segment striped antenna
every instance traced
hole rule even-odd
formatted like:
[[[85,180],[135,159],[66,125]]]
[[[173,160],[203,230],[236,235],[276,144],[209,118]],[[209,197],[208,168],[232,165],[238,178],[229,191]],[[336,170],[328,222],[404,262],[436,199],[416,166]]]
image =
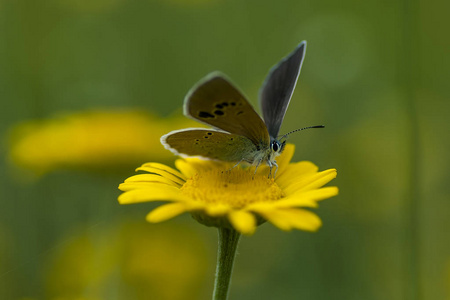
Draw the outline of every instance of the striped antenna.
[[[323,128],[326,126],[322,125],[318,125],[314,126],[310,126],[294,130],[285,134],[278,139],[280,140],[284,138],[286,138],[291,134],[295,132],[301,131],[306,129],[317,128]]]

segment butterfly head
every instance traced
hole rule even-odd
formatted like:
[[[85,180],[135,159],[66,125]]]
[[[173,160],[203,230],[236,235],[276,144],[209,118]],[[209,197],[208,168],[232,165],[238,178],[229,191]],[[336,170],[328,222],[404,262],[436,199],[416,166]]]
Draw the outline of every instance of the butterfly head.
[[[279,140],[273,139],[272,139],[270,147],[271,147],[271,151],[273,155],[274,153],[276,157],[277,156],[282,153],[282,152],[284,149],[286,142],[287,141],[280,142]]]

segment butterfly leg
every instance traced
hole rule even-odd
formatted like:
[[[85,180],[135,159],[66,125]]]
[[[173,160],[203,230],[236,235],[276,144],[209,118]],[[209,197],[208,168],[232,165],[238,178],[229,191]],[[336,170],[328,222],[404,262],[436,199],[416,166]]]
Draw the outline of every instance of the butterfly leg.
[[[278,168],[278,163],[277,165],[276,161],[273,161],[272,163],[275,167],[275,171],[273,177],[274,178],[275,178]]]
[[[271,176],[273,164],[272,163],[270,160],[267,160],[267,163],[269,167],[269,171],[268,178],[272,177]]]
[[[256,175],[257,170],[259,166],[262,162],[263,159],[261,158],[256,165],[254,175]]]
[[[241,159],[241,160],[237,162],[234,166],[227,170],[228,173],[230,171],[239,165],[243,160],[244,162],[244,159]]]

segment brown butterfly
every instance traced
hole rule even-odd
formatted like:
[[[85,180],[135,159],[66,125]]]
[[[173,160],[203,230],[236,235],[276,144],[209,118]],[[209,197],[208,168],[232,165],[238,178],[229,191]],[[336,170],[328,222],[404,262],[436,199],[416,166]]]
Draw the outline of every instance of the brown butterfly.
[[[306,40],[298,45],[294,51],[271,69],[260,91],[260,103],[264,120],[258,115],[243,94],[221,73],[213,72],[204,78],[192,88],[185,98],[184,105],[184,114],[189,117],[212,126],[216,129],[202,129],[190,128],[171,132],[161,138],[161,143],[168,149],[178,155],[197,156],[224,161],[237,162],[236,165],[243,161],[256,165],[256,169],[263,162],[267,163],[270,168],[269,177],[272,171],[272,167],[278,168],[275,158],[283,151],[286,141],[285,139],[291,132],[278,139],[277,137],[300,72],[306,49]],[[324,126],[312,126],[296,130],[297,131],[309,128],[320,128]]]

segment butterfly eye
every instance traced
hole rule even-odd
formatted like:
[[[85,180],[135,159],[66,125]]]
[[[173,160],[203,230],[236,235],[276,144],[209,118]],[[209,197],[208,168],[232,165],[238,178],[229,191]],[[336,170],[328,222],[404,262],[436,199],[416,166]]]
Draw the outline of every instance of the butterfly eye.
[[[276,152],[281,148],[279,142],[275,141],[272,143],[272,149],[275,153]]]

